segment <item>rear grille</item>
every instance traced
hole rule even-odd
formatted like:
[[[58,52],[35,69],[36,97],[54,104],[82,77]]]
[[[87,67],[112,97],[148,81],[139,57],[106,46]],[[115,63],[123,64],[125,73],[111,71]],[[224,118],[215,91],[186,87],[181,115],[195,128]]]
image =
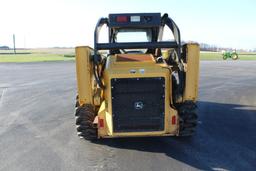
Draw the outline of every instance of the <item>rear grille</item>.
[[[111,79],[112,106],[113,122],[113,126],[114,132],[135,132],[158,131],[162,131],[164,128],[164,124],[165,90],[165,81],[164,77],[152,77],[150,78],[119,78]]]

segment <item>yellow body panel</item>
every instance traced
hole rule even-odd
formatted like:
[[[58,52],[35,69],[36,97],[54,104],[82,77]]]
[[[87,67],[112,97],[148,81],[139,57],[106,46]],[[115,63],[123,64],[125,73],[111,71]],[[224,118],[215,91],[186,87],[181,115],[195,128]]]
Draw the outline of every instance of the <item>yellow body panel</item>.
[[[199,61],[200,49],[198,44],[196,43],[190,43],[185,45],[186,53],[186,59],[187,61],[185,65],[186,65],[186,74],[185,87],[185,91],[183,97],[183,101],[190,100],[195,102],[197,100],[198,96],[198,92],[199,76]]]
[[[170,107],[171,98],[170,93],[171,89],[170,78],[170,70],[166,68],[168,66],[165,64],[156,64],[153,58],[153,62],[117,62],[116,60],[117,56],[111,56],[106,64],[106,68],[104,72],[104,86],[105,84],[104,97],[105,101],[102,104],[98,113],[98,118],[104,120],[104,128],[98,128],[98,137],[113,137],[136,136],[156,136],[173,135],[177,134],[178,126],[178,122],[174,125],[171,124],[171,120],[172,116],[176,116],[176,119],[178,119],[177,112]],[[142,77],[164,77],[165,79],[165,122],[165,126],[163,131],[146,132],[125,132],[119,133],[113,132],[112,109],[111,89],[110,80],[113,78],[139,78]],[[123,63],[120,65],[118,64]]]
[[[79,101],[80,105],[85,104],[94,104],[93,93],[93,83],[92,78],[93,72],[92,67],[92,63],[90,59],[91,58],[92,50],[90,47],[84,46],[79,46],[81,47],[76,47],[76,64],[77,84],[77,88],[79,97]]]

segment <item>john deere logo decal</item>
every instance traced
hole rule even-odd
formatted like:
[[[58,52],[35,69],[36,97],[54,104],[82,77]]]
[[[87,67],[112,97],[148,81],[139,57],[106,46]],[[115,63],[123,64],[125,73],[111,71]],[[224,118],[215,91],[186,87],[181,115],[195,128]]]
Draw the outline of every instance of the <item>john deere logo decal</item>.
[[[144,105],[143,102],[139,101],[134,103],[134,107],[136,110],[140,110],[143,109]]]

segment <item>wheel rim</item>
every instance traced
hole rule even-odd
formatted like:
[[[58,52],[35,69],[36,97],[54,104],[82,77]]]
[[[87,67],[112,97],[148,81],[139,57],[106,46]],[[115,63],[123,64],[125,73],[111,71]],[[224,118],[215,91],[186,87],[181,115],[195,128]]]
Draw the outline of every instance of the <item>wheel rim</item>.
[[[236,60],[237,58],[238,60],[238,56],[239,55],[236,54],[232,55],[232,59]]]

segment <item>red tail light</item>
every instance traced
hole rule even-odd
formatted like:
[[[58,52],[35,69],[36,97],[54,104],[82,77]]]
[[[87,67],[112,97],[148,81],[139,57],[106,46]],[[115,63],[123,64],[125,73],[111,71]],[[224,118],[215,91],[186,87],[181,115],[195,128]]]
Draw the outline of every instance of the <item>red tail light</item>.
[[[172,116],[172,125],[175,125],[176,123],[176,116]]]
[[[117,22],[128,22],[128,17],[126,16],[117,16],[116,21]]]
[[[104,127],[104,120],[103,119],[99,119],[99,127],[102,128]]]

